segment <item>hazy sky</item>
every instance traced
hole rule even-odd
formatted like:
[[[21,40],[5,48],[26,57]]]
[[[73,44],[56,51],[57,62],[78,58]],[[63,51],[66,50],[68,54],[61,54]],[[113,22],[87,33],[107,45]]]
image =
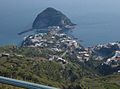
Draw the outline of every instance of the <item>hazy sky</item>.
[[[19,11],[24,10],[28,11],[26,10],[36,10],[34,9],[38,10],[43,9],[49,6],[59,8],[57,9],[61,9],[70,13],[68,10],[73,11],[73,10],[76,11],[76,10],[79,11],[84,10],[85,12],[100,11],[112,11],[117,12],[118,10],[119,8],[120,10],[120,0],[0,0],[0,11],[5,10],[2,12],[7,11],[14,11],[18,10]]]
[[[41,10],[42,10],[48,7],[55,7],[55,8],[60,10],[69,16],[69,17],[76,18],[83,15],[83,16],[87,14],[100,13],[102,13],[105,14],[103,13],[118,14],[119,16],[120,12],[120,0],[0,0],[0,23],[3,19],[5,22],[5,20],[7,21],[13,19],[14,21],[14,17],[17,21],[20,17],[22,19],[20,20],[27,18],[25,19],[29,19],[26,21],[29,21],[34,18],[30,18],[33,17],[35,18],[37,14],[41,12]],[[26,17],[27,16],[29,17]]]
[[[23,17],[20,19],[24,18],[22,19],[26,18],[25,15],[25,14],[29,14],[28,18],[29,20],[29,17],[34,16],[40,12],[44,9],[48,7],[55,7],[55,8],[60,10],[66,14],[71,17],[76,17],[87,14],[96,13],[104,13],[102,14],[106,13],[115,14],[120,13],[120,0],[0,0],[0,19],[4,19],[6,17],[7,20],[7,17],[12,18],[13,20],[14,16],[17,17]]]

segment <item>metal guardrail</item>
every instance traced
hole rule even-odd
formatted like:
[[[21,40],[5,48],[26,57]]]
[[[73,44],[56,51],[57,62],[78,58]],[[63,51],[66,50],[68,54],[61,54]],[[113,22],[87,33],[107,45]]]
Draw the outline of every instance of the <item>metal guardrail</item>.
[[[32,83],[19,80],[8,78],[0,76],[0,83],[5,84],[12,85],[18,87],[30,89],[58,89],[60,88],[56,88],[43,85],[39,84]]]

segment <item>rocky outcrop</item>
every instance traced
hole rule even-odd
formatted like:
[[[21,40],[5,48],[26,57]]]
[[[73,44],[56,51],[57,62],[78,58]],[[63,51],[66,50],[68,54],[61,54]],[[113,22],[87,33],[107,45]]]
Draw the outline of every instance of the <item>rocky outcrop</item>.
[[[39,14],[38,15],[34,21],[32,25],[32,28],[30,29],[28,29],[17,34],[20,35],[21,35],[28,32],[33,31],[38,32],[36,33],[43,32],[48,32],[49,28],[53,27],[57,27],[56,26],[61,28],[62,30],[69,29],[73,29],[74,28],[76,24],[72,23],[70,19],[65,15],[61,12],[53,8],[50,7],[44,10],[44,11]]]
[[[32,27],[34,29],[43,29],[53,26],[58,26],[62,28],[63,29],[68,29],[73,28],[75,24],[73,24],[69,18],[61,12],[53,8],[50,7],[44,10],[44,11],[39,14],[38,15],[34,21]]]

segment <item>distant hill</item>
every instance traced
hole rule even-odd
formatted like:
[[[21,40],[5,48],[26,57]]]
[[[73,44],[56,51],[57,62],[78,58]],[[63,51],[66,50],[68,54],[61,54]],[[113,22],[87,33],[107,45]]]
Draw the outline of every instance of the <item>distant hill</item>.
[[[20,35],[21,35],[28,32],[33,31],[35,30],[36,31],[35,29],[39,30],[38,29],[41,31],[42,30],[46,31],[45,30],[47,31],[49,27],[58,26],[62,29],[64,30],[65,29],[73,29],[74,28],[76,24],[72,23],[70,19],[65,15],[61,12],[53,8],[49,7],[43,11],[39,14],[37,16],[33,22],[32,27],[31,29],[25,30],[17,34]]]
[[[39,14],[38,15],[34,21],[32,27],[34,29],[42,29],[47,28],[51,26],[58,26],[64,29],[72,28],[75,24],[71,22],[71,20],[65,15],[61,12],[53,8],[50,7],[44,10],[44,11]]]

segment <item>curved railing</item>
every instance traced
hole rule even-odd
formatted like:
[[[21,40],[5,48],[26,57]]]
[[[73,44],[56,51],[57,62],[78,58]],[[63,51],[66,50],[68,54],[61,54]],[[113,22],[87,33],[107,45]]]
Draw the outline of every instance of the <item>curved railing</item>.
[[[56,88],[43,85],[39,84],[32,83],[23,81],[10,78],[8,78],[0,76],[0,83],[5,84],[12,85],[18,87],[30,89],[58,89],[60,88]]]

